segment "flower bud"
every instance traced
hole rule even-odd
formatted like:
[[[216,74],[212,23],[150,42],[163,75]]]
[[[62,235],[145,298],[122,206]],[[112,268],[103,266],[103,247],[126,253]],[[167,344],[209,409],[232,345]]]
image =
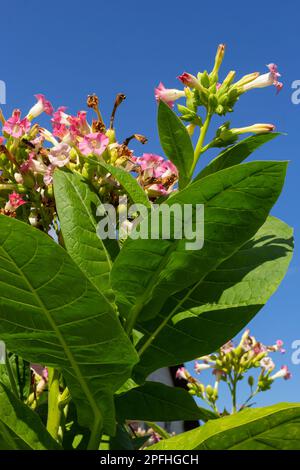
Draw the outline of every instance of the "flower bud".
[[[260,124],[256,124],[249,126],[241,128],[237,128],[231,129],[231,133],[238,135],[246,133],[254,133],[256,134],[273,132],[275,130],[275,126],[272,124],[268,124],[262,123],[264,124],[258,123]]]
[[[252,388],[254,384],[254,380],[253,376],[249,376],[248,379],[248,383],[251,388]]]
[[[213,81],[217,81],[218,79],[218,74],[219,70],[224,58],[225,52],[225,45],[223,44],[219,44],[215,58],[215,60],[214,67],[210,76],[210,77]]]
[[[105,134],[108,138],[109,140],[109,144],[117,143],[116,142],[116,137],[115,130],[113,129],[108,129],[105,133]]]

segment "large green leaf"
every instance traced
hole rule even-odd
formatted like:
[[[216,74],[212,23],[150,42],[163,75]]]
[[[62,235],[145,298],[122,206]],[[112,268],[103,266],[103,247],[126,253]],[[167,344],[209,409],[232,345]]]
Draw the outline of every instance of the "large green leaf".
[[[237,334],[253,317],[264,305],[280,284],[287,270],[292,257],[293,247],[292,229],[282,221],[270,216],[265,223],[253,238],[216,269],[209,273],[205,279],[169,298],[159,315],[151,321],[144,323],[139,323],[138,327],[145,335],[136,348],[141,349],[152,335],[161,327],[151,344],[142,354],[141,361],[136,368],[136,374],[141,380],[154,370],[164,366],[175,365],[212,352]]]
[[[201,280],[238,249],[253,236],[264,222],[271,208],[281,192],[286,170],[286,162],[253,162],[226,169],[195,182],[169,199],[166,204],[170,206],[174,204],[205,204],[205,240],[202,250],[186,250],[186,239],[179,240],[127,239],[114,264],[111,274],[113,287],[122,313],[129,318],[129,322],[133,324],[138,316],[140,321],[145,321],[157,315],[167,298],[171,295]]]
[[[81,175],[61,170],[56,170],[54,174],[54,189],[57,208],[65,245],[68,252],[81,269],[98,290],[105,295],[108,299],[112,299],[112,291],[110,285],[110,273],[114,256],[118,251],[118,244],[116,240],[108,240],[102,241],[97,234],[96,210],[101,206],[101,202],[98,196]]]
[[[166,155],[175,165],[178,169],[179,173],[179,187],[182,188],[186,186],[190,180],[192,167],[194,158],[194,149],[189,135],[184,124],[182,122],[170,108],[169,106],[162,101],[160,101],[158,108],[158,128],[161,145]]]
[[[300,404],[295,403],[287,404],[283,403],[264,408],[248,409],[234,415],[211,421],[196,429],[162,441],[152,446],[147,448],[147,451],[168,450],[182,450],[186,451],[191,450],[300,450]]]
[[[38,415],[18,399],[14,395],[5,385],[0,382],[0,433],[1,449],[14,449],[49,450],[60,449],[60,447],[47,431],[40,419]]]
[[[22,356],[26,361],[35,362],[62,369],[64,376],[76,403],[81,425],[90,426],[104,419],[106,428],[110,434],[114,429],[114,417],[113,394],[130,375],[132,366],[137,360],[136,354],[129,340],[126,336],[114,312],[104,296],[99,293],[73,261],[65,250],[58,245],[47,235],[19,221],[0,215],[0,336],[9,350]]]
[[[13,392],[16,388],[16,392],[22,401],[28,397],[30,391],[31,383],[31,375],[30,364],[21,358],[14,354],[10,354],[8,359],[10,364],[11,371],[13,375],[13,379],[15,383],[15,387],[12,387],[11,380],[9,376],[6,364],[0,364],[0,381]]]
[[[125,419],[147,421],[162,421],[191,420],[202,420],[206,421],[215,417],[213,413],[197,406],[195,401],[187,391],[181,388],[171,387],[161,383],[148,381],[144,385],[132,389],[128,392],[115,396],[116,413],[117,419],[122,423]]]
[[[87,159],[92,163],[100,166],[114,177],[120,184],[131,199],[135,204],[141,204],[147,207],[150,207],[150,202],[145,192],[134,177],[130,173],[124,169],[120,167],[116,167],[103,161],[99,160],[97,162],[93,161],[95,160]]]
[[[281,133],[267,133],[255,135],[248,137],[223,151],[214,159],[196,176],[195,180],[199,179],[221,170],[238,164],[242,162],[251,154],[258,148],[277,137]]]

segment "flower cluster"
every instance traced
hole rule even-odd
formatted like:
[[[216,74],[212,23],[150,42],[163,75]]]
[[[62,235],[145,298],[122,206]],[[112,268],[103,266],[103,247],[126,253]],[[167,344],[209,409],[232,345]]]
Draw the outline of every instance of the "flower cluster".
[[[277,93],[282,89],[283,85],[279,80],[280,76],[277,65],[273,63],[267,64],[268,72],[262,75],[258,72],[250,73],[235,81],[236,71],[230,71],[222,82],[219,82],[219,71],[224,58],[225,50],[225,45],[221,44],[218,48],[213,69],[209,74],[208,71],[200,72],[195,76],[187,72],[183,73],[177,77],[185,87],[184,90],[176,89],[167,89],[161,81],[155,91],[155,96],[157,101],[163,101],[173,109],[174,103],[177,99],[185,98],[186,102],[185,105],[178,104],[178,109],[181,119],[189,123],[188,130],[192,135],[198,125],[202,131],[202,136],[207,130],[207,125],[214,114],[222,116],[233,111],[234,107],[240,96],[252,89],[264,88],[272,85],[276,87]],[[218,129],[216,136],[205,148],[222,147],[233,143],[238,139],[238,135],[245,133],[252,133],[257,134],[262,133],[271,132],[276,128],[271,124],[257,124],[237,129],[229,129],[230,124],[228,121]],[[204,107],[206,111],[205,122],[198,114],[198,107]],[[200,147],[200,151],[205,150]]]
[[[138,180],[141,185],[146,191],[150,197],[163,196],[170,194],[173,190],[174,186],[178,179],[178,173],[177,169],[173,163],[164,159],[157,155],[144,153],[141,157],[137,158],[133,157],[133,159],[138,166],[137,168],[138,174]]]
[[[206,370],[211,370],[214,377],[214,386],[209,384],[205,385],[190,374],[186,368],[182,367],[177,370],[177,377],[186,381],[191,394],[195,395],[205,401],[215,412],[220,413],[217,407],[217,401],[219,398],[219,385],[221,381],[225,382],[228,386],[232,399],[232,413],[247,407],[251,406],[251,402],[258,393],[269,390],[276,379],[281,378],[287,380],[291,378],[291,374],[287,366],[283,365],[277,372],[274,372],[275,364],[269,354],[278,352],[284,354],[285,352],[282,340],[277,340],[274,345],[267,346],[260,342],[250,335],[250,331],[246,330],[242,336],[240,343],[236,347],[232,341],[230,341],[220,348],[216,353],[199,358],[195,363],[194,370],[197,375]],[[237,383],[244,379],[246,374],[253,369],[258,371],[256,386],[254,376],[248,375],[248,382],[250,389],[250,396],[241,404],[237,405]]]
[[[108,126],[105,125],[99,109],[99,101],[97,95],[90,95],[87,100],[87,105],[95,114],[95,119],[88,120],[87,111],[80,111],[75,115],[67,114],[65,105],[55,110],[43,94],[38,94],[36,103],[29,111],[25,117],[21,117],[21,111],[17,109],[12,112],[12,116],[6,119],[1,112],[2,132],[0,139],[0,191],[3,202],[0,212],[8,216],[26,218],[30,223],[47,232],[52,227],[58,227],[52,184],[55,169],[65,167],[71,171],[79,173],[89,180],[104,202],[114,203],[124,192],[120,184],[96,162],[100,161],[111,164],[131,173],[148,195],[150,200],[154,201],[159,197],[169,195],[175,188],[178,177],[178,170],[172,163],[157,155],[144,154],[140,157],[135,156],[128,146],[131,140],[135,139],[143,144],[147,142],[146,138],[139,134],[134,134],[121,143],[117,142],[114,121],[117,108],[126,97],[118,94]],[[51,116],[51,132],[33,121],[43,112]]]
[[[152,153],[144,153],[137,157],[129,147],[130,141],[134,139],[145,145],[148,139],[139,134],[134,134],[119,143],[117,139],[114,124],[117,109],[126,97],[120,93],[116,98],[109,121],[105,123],[100,111],[98,97],[94,94],[87,97],[87,110],[80,110],[74,115],[68,113],[65,105],[55,109],[47,98],[41,94],[35,95],[37,101],[24,116],[19,109],[13,110],[12,115],[6,118],[0,109],[0,121],[2,125],[2,135],[0,135],[0,192],[1,200],[0,213],[13,217],[18,217],[47,232],[54,228],[59,239],[59,224],[57,218],[53,188],[53,176],[56,169],[65,167],[70,171],[78,173],[88,180],[103,201],[118,205],[119,197],[124,195],[125,191],[119,181],[99,165],[100,161],[120,168],[132,175],[143,189],[152,203],[166,198],[176,189],[179,177],[178,170],[172,162]],[[205,145],[205,138],[213,114],[224,115],[232,111],[236,102],[242,94],[252,89],[275,85],[278,91],[282,88],[277,67],[274,63],[268,65],[268,73],[261,75],[257,72],[248,74],[235,82],[235,71],[230,71],[223,81],[219,81],[219,72],[225,53],[225,45],[219,45],[213,68],[210,73],[206,71],[193,75],[184,71],[178,78],[186,86],[182,90],[166,88],[161,82],[155,90],[156,101],[165,101],[171,108],[178,99],[185,99],[185,105],[178,105],[179,117],[185,122],[188,133],[192,136],[196,128],[200,128],[200,135],[194,150],[194,160],[190,173],[191,177],[201,154],[212,147],[223,147],[234,143],[242,134],[249,133],[255,134],[272,132],[275,127],[271,124],[256,124],[233,129],[227,121],[219,127],[212,141]],[[51,130],[41,127],[35,120],[43,113],[50,116]],[[205,116],[200,116],[198,112],[199,107],[206,110]],[[90,118],[88,112],[94,113]]]

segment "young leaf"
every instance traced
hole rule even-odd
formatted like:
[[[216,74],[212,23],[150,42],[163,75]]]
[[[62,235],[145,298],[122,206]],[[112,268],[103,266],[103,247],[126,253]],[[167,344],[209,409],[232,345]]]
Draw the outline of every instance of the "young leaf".
[[[118,243],[116,240],[101,240],[97,234],[96,210],[101,206],[101,202],[98,196],[84,179],[81,175],[61,170],[56,170],[54,174],[54,188],[57,210],[66,248],[70,255],[97,289],[106,296],[109,300],[112,299],[112,292],[110,284],[110,274],[113,260],[119,250]]]
[[[5,216],[0,216],[0,254],[1,258],[0,275],[0,336],[9,350],[22,356],[25,360],[50,366],[61,369],[76,404],[80,423],[84,426],[90,426],[102,420],[108,433],[113,433],[115,424],[114,417],[113,394],[130,376],[133,364],[138,360],[134,349],[124,332],[112,308],[105,298],[89,281],[63,248],[54,242],[49,236],[22,222]]]
[[[38,415],[16,397],[4,384],[0,382],[0,424],[2,425],[0,428],[1,440],[5,442],[7,449],[23,449],[25,448],[33,450],[59,450],[60,446],[50,435],[42,423]],[[3,443],[0,449],[4,449]]]
[[[167,421],[165,422],[180,420],[201,420],[206,421],[209,419],[216,419],[214,413],[197,406],[195,401],[189,393],[183,389],[169,386],[158,382],[147,381],[144,385],[134,388],[128,392],[115,396],[116,415],[119,422],[123,422],[127,419],[133,420],[150,421]]]
[[[211,421],[198,428],[160,442],[152,446],[147,448],[147,451],[170,450],[182,450],[186,451],[191,450],[300,450],[300,404],[295,403],[287,404],[283,403],[264,408],[246,409],[236,414],[219,419]]]
[[[292,257],[293,249],[293,231],[288,225],[273,217],[269,217],[265,223],[253,238],[216,269],[210,272],[205,279],[174,295],[168,299],[159,315],[151,321],[137,324],[138,329],[144,333],[144,337],[136,347],[140,350],[148,339],[160,328],[159,332],[153,341],[141,356],[141,361],[136,368],[136,376],[142,380],[155,370],[162,367],[182,363],[213,352],[238,333],[258,312],[277,289],[285,275]],[[177,305],[181,306],[176,310]]]
[[[248,137],[234,145],[228,148],[223,151],[204,168],[196,177],[194,181],[226,168],[236,165],[243,162],[250,155],[258,148],[277,137],[281,133],[267,133],[265,134],[261,134],[255,135]]]
[[[204,227],[205,239],[203,248],[199,250],[186,250],[186,239],[178,240],[127,239],[113,266],[112,273],[112,285],[116,293],[116,298],[122,312],[133,325],[139,316],[141,321],[145,321],[157,315],[167,298],[171,295],[201,280],[227,258],[228,258],[253,236],[264,222],[270,210],[280,194],[285,176],[286,162],[251,162],[221,171],[195,182],[166,201],[166,205],[179,204],[205,204],[205,223]]]
[[[158,108],[158,128],[161,145],[168,159],[172,161],[178,169],[179,173],[179,188],[184,188],[189,183],[191,175],[191,170],[194,158],[194,149],[189,135],[184,124],[182,122],[170,108],[169,106],[160,100]]]

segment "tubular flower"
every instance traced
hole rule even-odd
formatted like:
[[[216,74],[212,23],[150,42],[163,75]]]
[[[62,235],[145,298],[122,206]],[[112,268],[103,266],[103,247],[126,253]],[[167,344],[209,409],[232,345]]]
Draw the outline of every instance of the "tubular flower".
[[[42,138],[51,143],[55,146],[57,146],[59,143],[54,137],[52,133],[46,129],[44,128],[40,128],[40,134]]]
[[[199,88],[200,86],[198,79],[190,73],[184,72],[184,73],[177,77],[183,84],[191,88]]]
[[[27,118],[30,121],[37,117],[44,112],[49,115],[53,115],[53,109],[52,105],[49,100],[47,100],[43,94],[39,94],[35,95],[35,97],[37,99],[37,103],[32,107],[28,113]]]
[[[174,105],[174,101],[183,97],[185,97],[185,92],[180,90],[174,89],[169,89],[165,88],[165,87],[161,81],[158,86],[155,89],[155,97],[158,103],[161,100],[168,104],[172,109]]]
[[[292,376],[292,375],[287,366],[285,365],[283,366],[282,366],[280,370],[276,373],[271,376],[270,375],[270,380],[272,380],[272,381],[278,378],[282,378],[285,380],[289,380]]]
[[[274,369],[275,367],[275,365],[273,361],[270,357],[265,357],[261,359],[260,364],[260,365],[264,371],[270,371]]]
[[[276,341],[275,350],[278,351],[283,354],[284,353],[287,351],[283,348],[283,344],[284,344],[282,340],[281,341],[280,339]]]
[[[199,374],[202,371],[210,369],[212,366],[213,365],[202,363],[200,363],[196,361],[194,365],[194,368],[195,372]]]
[[[17,208],[27,203],[24,201],[21,195],[15,192],[13,192],[13,193],[9,195],[9,200],[6,204],[5,206],[5,210],[12,212],[15,212]]]
[[[84,111],[79,111],[76,116],[69,116],[68,119],[70,125],[70,129],[71,133],[76,137],[81,136],[92,133],[91,132],[91,128],[88,124],[86,118],[86,114],[88,114]]]
[[[190,376],[189,372],[184,367],[180,367],[180,369],[179,367],[176,373],[176,378],[179,379],[188,380]]]
[[[53,114],[53,116],[51,120],[53,129],[53,135],[62,139],[68,132],[68,128],[70,124],[69,120],[70,116],[69,115],[65,113],[66,107],[64,106],[60,106]]]
[[[40,161],[35,158],[36,156],[34,152],[30,152],[28,159],[24,162],[22,164],[20,167],[21,172],[24,173],[31,171],[34,173],[39,174],[45,174],[47,170],[47,166],[42,162]]]
[[[272,124],[259,123],[253,125],[241,128],[236,128],[230,129],[230,132],[236,135],[238,135],[246,133],[253,133],[257,134],[264,133],[272,132],[275,130],[275,126]]]
[[[109,139],[106,135],[99,132],[97,133],[90,133],[84,136],[82,140],[79,143],[79,149],[82,154],[87,156],[88,155],[92,154],[96,155],[101,156],[106,149],[108,145],[109,141]]]
[[[67,144],[62,142],[56,146],[51,149],[48,157],[50,162],[53,166],[62,167],[68,164],[70,159],[70,148]]]
[[[45,185],[48,186],[52,184],[53,182],[53,174],[56,167],[56,166],[53,165],[51,163],[46,169],[45,173],[44,174],[43,180]]]
[[[150,197],[164,196],[169,195],[178,179],[178,171],[174,164],[170,161],[168,161],[157,155],[144,153],[141,157],[133,157],[133,160],[140,168],[138,179],[139,183],[144,187]]]
[[[3,132],[4,132],[12,136],[12,137],[19,138],[25,134],[29,131],[31,125],[29,121],[26,117],[23,119],[19,118],[21,117],[21,113],[19,109],[15,109],[13,112],[11,117],[6,121],[5,122],[3,126]]]
[[[269,72],[265,74],[261,75],[254,80],[246,84],[242,87],[243,92],[248,91],[255,88],[262,88],[273,85],[277,88],[277,94],[282,89],[283,85],[284,84],[278,81],[279,77],[281,76],[278,72],[278,68],[276,64],[272,63],[266,66],[269,68]]]

